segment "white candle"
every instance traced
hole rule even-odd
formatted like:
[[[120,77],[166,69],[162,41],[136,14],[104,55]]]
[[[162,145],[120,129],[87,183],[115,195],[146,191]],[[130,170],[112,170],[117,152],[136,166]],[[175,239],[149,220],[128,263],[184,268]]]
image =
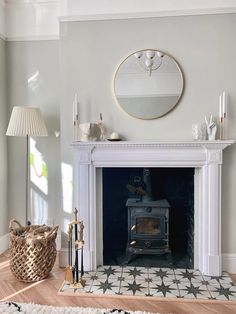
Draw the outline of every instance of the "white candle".
[[[75,94],[75,98],[74,102],[75,106],[75,120],[77,120],[78,114],[78,99],[77,94]]]
[[[220,94],[219,99],[219,118],[222,118],[222,97]]]
[[[222,97],[222,116],[224,116],[225,110],[225,92],[223,92]]]
[[[226,105],[227,107],[226,100],[226,95],[225,90],[222,95],[222,117],[226,117],[226,109],[227,111]]]
[[[76,119],[75,112],[75,103],[73,100],[73,123],[74,123]]]

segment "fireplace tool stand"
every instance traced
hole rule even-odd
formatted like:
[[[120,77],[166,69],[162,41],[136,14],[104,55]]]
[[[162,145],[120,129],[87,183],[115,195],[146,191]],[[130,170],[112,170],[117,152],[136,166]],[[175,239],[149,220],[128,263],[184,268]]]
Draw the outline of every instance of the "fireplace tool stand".
[[[84,226],[83,221],[78,220],[77,215],[79,211],[75,208],[73,211],[75,216],[75,218],[68,226],[67,237],[68,235],[68,265],[66,271],[65,280],[70,283],[72,288],[83,288],[86,282],[83,278],[84,273],[83,256],[83,246],[84,248],[83,232]],[[74,265],[71,264],[74,257]],[[74,231],[74,238],[73,235],[73,229]]]

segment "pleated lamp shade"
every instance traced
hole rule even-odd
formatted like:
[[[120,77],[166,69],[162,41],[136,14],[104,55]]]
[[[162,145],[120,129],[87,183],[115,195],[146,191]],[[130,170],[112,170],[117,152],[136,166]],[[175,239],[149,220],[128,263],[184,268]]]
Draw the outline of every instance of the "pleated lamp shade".
[[[17,107],[13,107],[12,113],[10,119],[6,134],[8,136],[47,136],[48,134],[44,121],[39,108],[19,106],[15,106]]]

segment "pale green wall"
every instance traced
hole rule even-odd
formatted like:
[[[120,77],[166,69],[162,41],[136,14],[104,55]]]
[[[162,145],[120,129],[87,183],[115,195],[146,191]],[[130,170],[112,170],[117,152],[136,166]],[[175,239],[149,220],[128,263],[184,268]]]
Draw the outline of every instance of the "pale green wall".
[[[5,49],[6,51],[6,45],[4,40],[0,39],[0,166],[0,224],[0,237],[8,232],[8,219],[7,196],[7,144],[5,132],[6,132],[7,120],[7,114],[6,91],[6,54]]]
[[[58,41],[31,41],[26,42],[7,42],[8,95],[8,120],[13,106],[35,106],[40,108],[46,124],[49,133],[49,137],[36,138],[38,150],[42,153],[48,169],[48,195],[43,194],[36,186],[30,185],[37,197],[38,206],[42,206],[46,203],[48,207],[48,217],[45,217],[47,223],[58,223],[59,200],[61,195],[60,180],[60,138],[55,138],[54,131],[60,130],[59,73],[59,56]],[[9,180],[8,184],[9,196],[8,202],[9,214],[9,218],[15,218],[24,224],[25,222],[25,182],[26,160],[26,139],[21,137],[8,137],[9,151],[8,157],[9,165]]]
[[[236,67],[236,14],[229,15],[195,16],[121,20],[79,22],[61,23],[61,37],[60,42],[62,78],[61,130],[62,132],[61,141],[62,161],[72,165],[74,153],[70,146],[72,139],[72,102],[75,92],[78,93],[80,104],[80,122],[97,121],[99,116],[99,112],[103,112],[104,122],[110,131],[118,131],[125,139],[191,139],[191,125],[195,122],[204,121],[204,115],[218,115],[218,96],[225,89],[230,96],[230,125],[229,136],[234,139],[236,132],[236,91],[235,87]],[[177,107],[167,115],[159,119],[148,121],[144,121],[133,118],[121,111],[114,98],[112,84],[115,71],[120,62],[132,52],[148,48],[155,48],[173,55],[182,67],[185,78],[185,90],[182,99]],[[236,144],[224,152],[222,225],[223,238],[222,253],[236,253],[236,232],[235,223],[236,219],[235,200],[236,172]]]

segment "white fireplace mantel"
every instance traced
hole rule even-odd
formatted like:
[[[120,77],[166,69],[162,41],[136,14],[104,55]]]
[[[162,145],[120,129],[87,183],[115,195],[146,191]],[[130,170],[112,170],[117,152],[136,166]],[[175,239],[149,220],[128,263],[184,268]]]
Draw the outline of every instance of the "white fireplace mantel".
[[[218,140],[214,141],[131,141],[109,142],[75,142],[71,144],[76,150],[76,178],[78,182],[78,206],[80,213],[85,225],[85,263],[87,270],[92,270],[97,268],[97,244],[96,240],[97,236],[97,216],[96,169],[106,167],[190,167],[195,168],[198,173],[198,207],[195,213],[195,223],[199,230],[195,235],[198,245],[198,252],[194,252],[198,259],[196,265],[204,274],[211,275],[220,275],[222,270],[221,265],[221,180],[222,152],[228,146],[234,143],[234,140]]]

